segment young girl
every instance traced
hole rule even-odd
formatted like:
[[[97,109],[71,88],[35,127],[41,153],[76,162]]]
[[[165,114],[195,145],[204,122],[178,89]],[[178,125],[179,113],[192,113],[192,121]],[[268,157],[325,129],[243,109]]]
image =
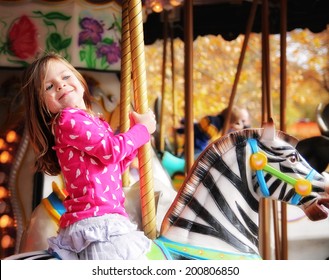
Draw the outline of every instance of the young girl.
[[[143,258],[149,249],[151,241],[130,222],[124,207],[124,194],[122,188],[121,175],[135,157],[139,148],[150,140],[150,135],[155,131],[156,125],[155,117],[152,111],[144,114],[138,114],[134,111],[131,115],[131,128],[125,133],[115,135],[107,122],[91,112],[91,97],[86,83],[81,74],[69,63],[59,55],[51,53],[45,55],[34,62],[26,70],[23,75],[23,84],[22,88],[26,103],[26,120],[31,142],[37,157],[36,162],[37,169],[51,175],[58,175],[61,171],[64,178],[66,189],[69,195],[64,202],[66,210],[60,220],[60,227],[58,235],[48,239],[49,251],[62,259],[136,259]]]

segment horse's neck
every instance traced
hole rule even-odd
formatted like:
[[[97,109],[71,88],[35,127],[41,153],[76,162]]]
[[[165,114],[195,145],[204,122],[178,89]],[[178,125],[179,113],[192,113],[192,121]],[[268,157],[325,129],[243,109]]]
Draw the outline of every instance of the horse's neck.
[[[186,204],[178,217],[176,217],[173,223],[164,234],[165,237],[175,241],[232,253],[237,253],[258,254],[258,201],[254,196],[252,189],[252,184],[251,173],[247,170],[245,148],[241,147],[237,153],[234,147],[221,158],[216,159],[215,163],[210,167],[208,172],[198,185],[193,195]]]

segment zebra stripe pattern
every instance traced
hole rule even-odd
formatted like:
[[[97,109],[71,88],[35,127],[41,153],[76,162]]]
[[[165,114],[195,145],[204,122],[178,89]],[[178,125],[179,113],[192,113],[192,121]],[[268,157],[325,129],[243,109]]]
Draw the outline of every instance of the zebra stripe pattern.
[[[182,186],[178,195],[163,227],[163,236],[170,239],[177,236],[188,236],[187,240],[200,240],[204,246],[204,240],[213,237],[208,243],[219,242],[220,244],[225,243],[234,252],[239,252],[249,254],[258,254],[258,231],[259,185],[255,176],[248,175],[246,163],[247,159],[246,151],[247,139],[260,139],[261,129],[250,129],[232,133],[214,142],[203,152],[195,163]],[[291,173],[297,173],[281,163],[285,160],[283,152],[287,153],[295,151],[293,147],[296,143],[295,139],[279,130],[276,136],[292,145],[284,146],[291,151],[284,150],[280,147],[268,147],[259,142],[260,148],[270,155],[268,161],[279,165],[282,172]],[[278,199],[284,201],[290,201],[295,192],[293,188],[280,180],[267,173],[265,179],[271,195],[278,191],[279,193]],[[232,187],[228,190],[220,186],[227,185],[228,180]],[[201,196],[208,196],[207,199],[202,200]],[[307,202],[302,200],[300,204]]]

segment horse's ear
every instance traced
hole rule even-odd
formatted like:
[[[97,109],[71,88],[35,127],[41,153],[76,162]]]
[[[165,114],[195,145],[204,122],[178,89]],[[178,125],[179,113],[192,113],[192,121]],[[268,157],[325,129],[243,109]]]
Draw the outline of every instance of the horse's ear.
[[[274,140],[276,135],[274,122],[272,118],[271,117],[267,123],[263,123],[263,126],[262,126],[264,129],[262,134],[261,139],[265,141],[268,140]]]

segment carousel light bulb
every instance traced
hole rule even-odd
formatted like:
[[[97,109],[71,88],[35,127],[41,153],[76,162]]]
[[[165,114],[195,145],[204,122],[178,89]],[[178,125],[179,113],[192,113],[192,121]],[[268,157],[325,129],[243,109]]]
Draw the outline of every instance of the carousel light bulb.
[[[8,197],[8,191],[4,186],[0,186],[0,199],[3,199]]]
[[[5,249],[10,248],[8,247],[13,247],[13,243],[14,243],[12,238],[8,235],[4,235],[1,240],[1,247]]]
[[[170,5],[172,5],[174,7],[180,6],[182,4],[183,0],[169,0]]]
[[[11,158],[11,156],[9,152],[7,151],[3,151],[0,155],[0,163],[6,164],[6,163],[10,162]]]
[[[7,215],[3,215],[0,219],[0,227],[3,228],[9,227],[11,226],[13,221],[12,218]]]
[[[8,132],[6,136],[6,140],[8,143],[12,143],[16,141],[17,139],[17,133],[14,131],[12,130]]]
[[[163,4],[161,0],[154,0],[151,4],[152,10],[157,13],[161,13],[163,10]]]

